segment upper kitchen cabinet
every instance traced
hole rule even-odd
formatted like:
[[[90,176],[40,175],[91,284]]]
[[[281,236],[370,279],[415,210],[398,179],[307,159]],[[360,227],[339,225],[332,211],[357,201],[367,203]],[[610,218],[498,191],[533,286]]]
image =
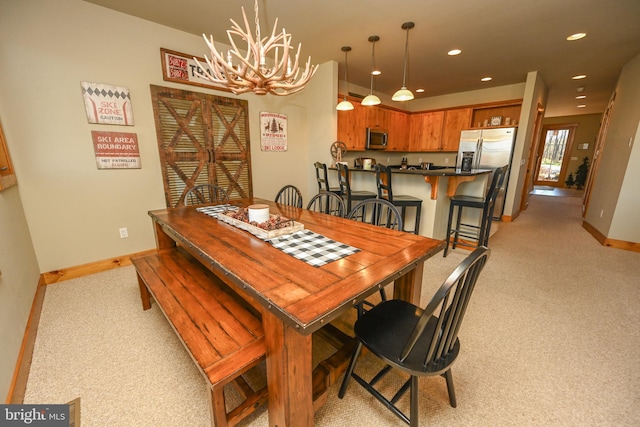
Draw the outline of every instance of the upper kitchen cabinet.
[[[442,137],[444,118],[444,111],[434,111],[424,113],[412,114],[409,119],[409,146],[407,151],[419,152],[424,151],[442,151]]]
[[[471,108],[459,108],[445,111],[444,117],[444,121],[442,138],[441,151],[446,151],[457,152],[459,146],[461,131],[467,129],[471,126],[472,110]]]
[[[358,102],[352,102],[355,109],[348,111],[338,111],[337,135],[338,139],[346,144],[348,150],[363,151],[366,147],[366,124],[365,126],[366,114],[365,108]]]
[[[409,117],[407,113],[399,111],[387,110],[387,129],[389,142],[388,144],[387,151],[408,151],[409,147]]]
[[[485,127],[508,126],[517,126],[520,116],[522,100],[515,100],[489,105],[478,106],[473,108],[472,118],[470,127]]]

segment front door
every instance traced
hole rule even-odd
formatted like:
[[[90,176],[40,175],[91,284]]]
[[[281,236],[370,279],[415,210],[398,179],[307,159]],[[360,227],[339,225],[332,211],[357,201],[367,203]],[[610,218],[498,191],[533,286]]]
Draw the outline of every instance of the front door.
[[[543,138],[542,142],[539,146],[538,161],[535,176],[535,185],[543,185],[557,187],[563,187],[565,179],[567,166],[569,160],[566,154],[570,152],[577,124],[563,125],[547,125],[543,126],[542,134]]]

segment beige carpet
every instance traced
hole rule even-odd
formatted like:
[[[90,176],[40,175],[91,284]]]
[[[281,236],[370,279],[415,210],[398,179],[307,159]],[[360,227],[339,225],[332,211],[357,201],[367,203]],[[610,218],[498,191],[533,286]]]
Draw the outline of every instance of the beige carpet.
[[[449,407],[444,378],[430,378],[421,382],[421,424],[441,426],[604,426],[640,426],[640,301],[640,254],[600,246],[581,226],[580,198],[532,196],[530,207],[515,222],[502,224],[491,240],[492,256],[479,282],[461,333],[462,352],[453,370],[459,407]],[[134,270],[128,267],[48,286],[24,403],[61,403],[82,397],[82,426],[210,426],[205,383],[157,307],[142,312]],[[337,384],[331,390],[327,404],[316,414],[316,426],[368,426],[403,425],[352,381],[344,400],[337,399]],[[446,258],[436,256],[426,264],[423,296],[425,301],[468,252],[458,249]],[[267,413],[263,410],[241,425],[267,426]],[[359,366],[369,371],[375,363],[368,358]]]

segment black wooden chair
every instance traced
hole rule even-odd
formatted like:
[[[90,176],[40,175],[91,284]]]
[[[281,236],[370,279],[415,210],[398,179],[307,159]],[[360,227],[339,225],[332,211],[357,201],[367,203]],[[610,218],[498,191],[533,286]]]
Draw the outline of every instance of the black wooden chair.
[[[335,193],[340,196],[341,192],[340,187],[330,187],[328,179],[328,170],[326,164],[319,162],[315,162],[314,164],[318,186],[318,192],[320,193],[324,191]]]
[[[355,322],[354,330],[358,343],[344,377],[338,396],[343,399],[351,376],[378,400],[408,425],[417,427],[419,423],[418,414],[419,377],[441,375],[446,381],[450,404],[454,409],[457,405],[451,367],[461,350],[458,334],[473,291],[480,273],[484,267],[490,253],[489,249],[481,246],[474,251],[457,267],[434,295],[424,310],[408,302],[400,300],[391,300],[381,303],[364,314]],[[386,363],[385,367],[368,382],[356,373],[354,369],[363,347]],[[397,369],[411,376],[390,400],[373,387],[392,369]],[[410,389],[410,413],[409,417],[398,408],[395,403]]]
[[[346,208],[347,212],[351,212],[352,208],[352,202],[375,198],[377,197],[376,193],[364,190],[352,190],[350,182],[351,180],[349,168],[346,164],[339,163],[337,164],[338,174],[338,180],[342,197],[345,199]]]
[[[403,221],[400,213],[396,207],[387,200],[386,199],[367,199],[360,202],[348,213],[347,218],[353,220],[387,228],[402,231],[403,229]],[[359,318],[365,311],[365,306],[370,307],[375,306],[372,302],[366,300],[356,305]],[[382,302],[387,300],[385,289],[381,287],[380,295]]]
[[[504,181],[508,165],[494,169],[490,185],[484,197],[478,197],[463,195],[455,195],[449,198],[450,204],[447,229],[446,244],[443,256],[447,257],[450,242],[454,250],[458,245],[471,247],[488,246],[495,204],[496,199]],[[480,220],[479,224],[462,223],[462,218],[463,208],[467,208],[480,209]],[[457,212],[455,225],[452,225],[454,212],[457,208]]]
[[[228,196],[225,190],[221,187],[210,184],[201,184],[193,187],[185,194],[184,203],[186,206],[208,204],[228,204]]]
[[[286,185],[280,189],[276,196],[274,202],[282,204],[292,206],[299,208],[303,208],[303,200],[302,195],[299,189],[292,185]]]
[[[414,228],[412,232],[415,234],[419,234],[419,230],[421,214],[422,199],[409,195],[398,195],[393,193],[392,186],[392,175],[391,168],[382,164],[376,164],[375,169],[376,181],[378,194],[378,198],[387,200],[401,209],[401,213],[403,221],[406,225],[405,216],[407,206],[416,208]]]
[[[306,209],[331,215],[342,217],[346,215],[344,202],[342,198],[336,194],[331,192],[322,191],[314,196],[309,202]]]

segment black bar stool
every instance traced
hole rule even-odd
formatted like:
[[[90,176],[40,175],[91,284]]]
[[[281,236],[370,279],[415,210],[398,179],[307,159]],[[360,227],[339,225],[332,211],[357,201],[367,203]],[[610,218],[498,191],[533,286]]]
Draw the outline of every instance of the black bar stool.
[[[450,198],[450,205],[447,229],[446,245],[443,257],[447,256],[450,242],[452,243],[452,249],[455,249],[457,245],[473,247],[488,246],[494,208],[496,199],[505,177],[507,171],[508,165],[495,169],[489,188],[484,197],[478,197],[463,195],[455,195]],[[481,219],[479,225],[462,223],[461,220],[463,208],[468,208],[481,209]],[[457,214],[455,228],[452,228],[452,221],[455,207],[457,210]],[[453,241],[451,242],[451,235],[453,235]]]
[[[324,191],[334,193],[341,197],[341,192],[340,187],[336,187],[332,188],[329,185],[328,176],[328,172],[326,164],[319,162],[315,162],[314,165],[316,173],[316,177],[318,185],[319,193]]]
[[[378,195],[378,198],[385,199],[401,209],[402,222],[406,224],[405,217],[405,212],[407,207],[416,207],[416,213],[413,234],[419,234],[419,230],[421,213],[422,199],[409,195],[395,195],[392,190],[392,175],[391,168],[381,164],[377,164],[375,168],[376,172],[376,179]]]
[[[346,208],[347,212],[351,212],[353,200],[360,201],[372,198],[377,198],[376,193],[364,190],[363,191],[355,190],[351,190],[350,181],[350,174],[348,166],[342,163],[337,163],[338,175],[338,179],[342,196],[346,203]]]

